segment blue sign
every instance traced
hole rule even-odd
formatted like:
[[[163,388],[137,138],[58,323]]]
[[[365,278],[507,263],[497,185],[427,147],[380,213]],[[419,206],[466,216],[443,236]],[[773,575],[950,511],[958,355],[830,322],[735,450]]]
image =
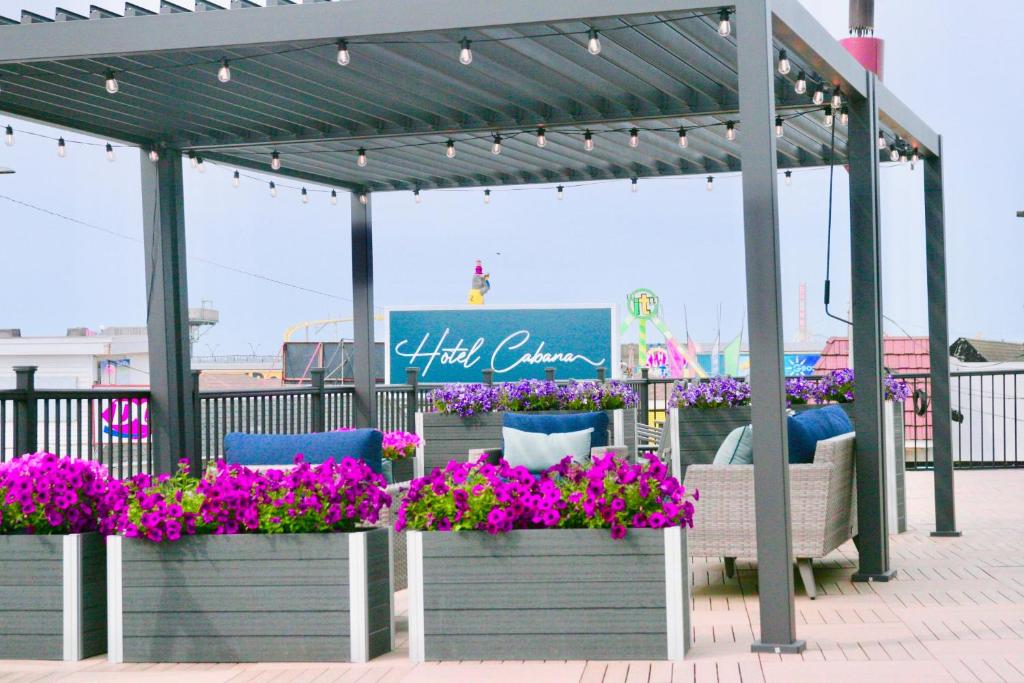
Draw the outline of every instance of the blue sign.
[[[473,307],[469,308],[394,310],[388,312],[388,378],[391,383],[400,384],[406,382],[406,368],[419,367],[421,381],[430,383],[479,382],[485,369],[493,369],[495,382],[544,378],[546,368],[553,367],[559,379],[594,379],[599,367],[605,367],[610,377],[617,369],[618,358],[614,348],[614,307],[517,308]]]

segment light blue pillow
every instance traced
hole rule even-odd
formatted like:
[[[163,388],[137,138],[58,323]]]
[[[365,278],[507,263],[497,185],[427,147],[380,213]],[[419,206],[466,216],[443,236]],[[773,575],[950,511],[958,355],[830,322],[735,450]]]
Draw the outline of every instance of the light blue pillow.
[[[584,464],[590,461],[591,442],[593,427],[579,431],[548,434],[528,432],[503,426],[503,457],[511,466],[522,466],[532,473],[538,473],[557,464],[567,455],[572,457],[574,462]]]
[[[727,436],[718,450],[713,462],[714,465],[749,465],[753,463],[752,442],[752,428],[749,424],[735,429]]]

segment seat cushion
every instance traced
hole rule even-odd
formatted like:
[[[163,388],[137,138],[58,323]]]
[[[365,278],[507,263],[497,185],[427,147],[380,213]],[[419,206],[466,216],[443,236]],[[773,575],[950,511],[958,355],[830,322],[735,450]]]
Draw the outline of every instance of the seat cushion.
[[[805,464],[813,462],[814,455],[818,441],[855,431],[844,409],[833,405],[801,412],[788,418],[789,463],[794,464]]]
[[[608,445],[609,420],[606,412],[599,412],[551,414],[505,413],[503,417],[503,426],[526,432],[548,434],[575,432],[587,429],[593,429],[590,447],[604,447]]]
[[[502,427],[504,445],[503,457],[511,466],[522,466],[532,473],[537,474],[557,464],[566,456],[571,456],[574,462],[584,465],[590,461],[591,444],[593,428],[572,432],[561,432],[549,434],[523,431],[507,427]]]
[[[319,464],[330,458],[339,461],[345,457],[361,458],[378,474],[382,471],[382,432],[372,429],[356,429],[356,430],[286,435],[274,434],[252,434],[236,432],[227,434],[224,440],[225,458],[228,462],[251,466],[265,466],[269,465],[284,466],[292,465],[296,454],[302,454],[306,462]]]
[[[713,465],[749,465],[753,463],[752,444],[752,429],[750,425],[746,425],[732,430],[717,451]]]

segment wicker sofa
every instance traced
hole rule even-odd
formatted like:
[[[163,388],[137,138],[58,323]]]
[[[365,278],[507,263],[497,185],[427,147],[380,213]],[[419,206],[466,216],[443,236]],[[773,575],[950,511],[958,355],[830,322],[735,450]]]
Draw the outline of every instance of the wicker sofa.
[[[822,558],[856,534],[856,505],[854,485],[854,433],[849,433],[817,442],[813,463],[790,465],[791,522],[792,526],[793,551],[807,595],[812,599],[817,596],[813,571],[813,560]],[[694,529],[688,531],[689,555],[725,558],[727,576],[734,576],[736,558],[756,558],[756,519],[754,501],[754,467],[744,465],[690,465],[686,471],[684,484],[688,490],[698,489],[700,493],[699,515]]]

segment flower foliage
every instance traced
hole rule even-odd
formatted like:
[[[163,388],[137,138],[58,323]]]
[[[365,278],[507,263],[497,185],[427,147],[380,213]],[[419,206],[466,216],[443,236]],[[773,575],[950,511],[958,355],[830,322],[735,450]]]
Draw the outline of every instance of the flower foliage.
[[[422,444],[422,439],[417,434],[401,431],[385,431],[383,434],[383,458],[389,460],[401,460],[415,456],[417,447]]]
[[[674,386],[669,401],[671,407],[690,407],[708,409],[748,405],[750,401],[750,386],[745,382],[726,377],[698,383],[678,383]],[[820,378],[801,377],[787,379],[785,386],[788,404],[792,405],[852,402],[855,398],[854,373],[853,369],[838,369]],[[883,378],[885,400],[901,402],[910,397],[911,392],[907,381],[888,375]]]
[[[707,382],[683,384],[679,383],[675,384],[669,400],[672,407],[690,407],[704,409],[711,409],[749,405],[751,393],[749,384],[729,377],[716,377]]]
[[[374,472],[361,460],[346,458],[337,463],[330,459],[313,467],[297,455],[293,469],[258,472],[239,465],[218,461],[200,478],[191,477],[183,460],[176,474],[153,477],[143,473],[123,483],[123,503],[115,512],[117,530],[126,536],[144,538],[152,542],[175,541],[183,536],[200,534],[291,533],[350,531],[363,524],[378,522],[382,508],[391,505],[384,478]]]
[[[437,413],[454,414],[467,417],[477,414],[499,411],[515,412],[565,410],[613,410],[635,406],[638,402],[638,395],[628,384],[616,381],[604,383],[587,381],[583,382],[571,382],[560,385],[554,382],[535,380],[523,380],[495,385],[473,384],[448,384],[432,391],[427,400]]]
[[[570,457],[535,477],[522,467],[511,467],[505,460],[494,466],[482,458],[475,463],[451,462],[443,469],[437,467],[429,476],[413,481],[397,515],[396,529],[449,531],[476,530],[497,534],[517,529],[567,528],[608,528],[613,538],[623,538],[628,528],[661,528],[669,526],[693,526],[694,505],[699,493],[688,494],[656,456],[648,454],[646,464],[630,464],[608,453],[585,467],[573,464]]]
[[[112,492],[106,469],[98,463],[58,456],[50,453],[36,453],[16,458],[0,465],[0,534],[22,533],[33,534],[61,534],[97,531],[108,533],[112,531],[109,512],[112,505],[117,506],[117,494]]]

